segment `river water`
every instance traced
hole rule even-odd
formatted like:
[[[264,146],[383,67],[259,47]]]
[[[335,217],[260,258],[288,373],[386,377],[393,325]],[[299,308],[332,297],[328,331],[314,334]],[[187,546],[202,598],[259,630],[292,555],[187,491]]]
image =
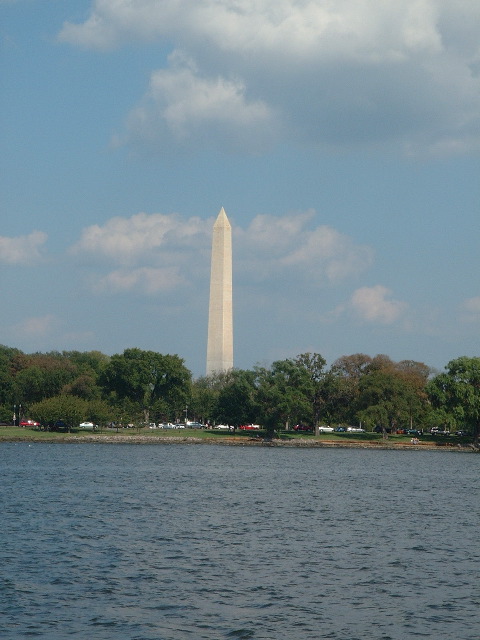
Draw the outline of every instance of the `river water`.
[[[435,451],[378,451],[339,449],[297,449],[209,445],[47,444],[9,443],[0,445],[2,542],[0,549],[0,637],[4,640],[44,639],[121,640],[251,639],[262,640],[404,640],[409,639],[476,640],[480,637],[479,526],[480,455]]]

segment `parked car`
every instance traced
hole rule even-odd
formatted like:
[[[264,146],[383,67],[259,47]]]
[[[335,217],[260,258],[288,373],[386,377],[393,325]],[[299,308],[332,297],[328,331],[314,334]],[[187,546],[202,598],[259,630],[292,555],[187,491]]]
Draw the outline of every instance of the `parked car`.
[[[423,432],[419,430],[415,429],[407,429],[406,432],[407,435],[419,436],[423,435]]]
[[[202,429],[206,426],[198,422],[187,422],[187,428],[192,429]]]
[[[40,423],[30,419],[24,419],[20,421],[20,426],[23,427],[36,427],[40,426]]]
[[[62,420],[58,420],[49,426],[49,431],[65,432],[69,431],[69,427],[67,423],[66,423]]]
[[[299,432],[313,432],[313,427],[306,425],[300,424],[293,426],[293,430]]]
[[[94,429],[95,427],[94,423],[92,422],[87,421],[85,422],[80,423],[79,427],[83,429]]]
[[[450,435],[450,431],[448,430],[443,429],[434,427],[430,431],[431,435],[447,436]]]
[[[366,430],[360,427],[349,426],[348,428],[347,426],[347,432],[352,433],[362,433]]]
[[[331,433],[335,431],[335,430],[333,427],[325,425],[322,425],[318,427],[318,432],[321,433]]]
[[[260,429],[260,425],[254,424],[251,424],[247,425],[242,425],[238,428],[241,430],[258,430]]]
[[[339,427],[334,428],[334,432],[340,433],[338,432],[345,432],[347,431],[346,427],[341,426],[337,426]]]

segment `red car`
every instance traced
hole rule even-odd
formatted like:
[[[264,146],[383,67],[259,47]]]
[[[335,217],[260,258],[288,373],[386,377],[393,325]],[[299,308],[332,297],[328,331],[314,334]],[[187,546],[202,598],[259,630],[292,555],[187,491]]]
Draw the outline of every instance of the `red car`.
[[[248,425],[243,425],[238,428],[241,430],[259,430],[260,428],[260,426],[255,424],[252,424]]]
[[[293,426],[293,430],[297,431],[308,432],[313,432],[313,427],[301,424],[300,424]]]
[[[40,426],[40,423],[33,420],[28,419],[24,419],[20,421],[20,426],[23,427],[36,427]]]

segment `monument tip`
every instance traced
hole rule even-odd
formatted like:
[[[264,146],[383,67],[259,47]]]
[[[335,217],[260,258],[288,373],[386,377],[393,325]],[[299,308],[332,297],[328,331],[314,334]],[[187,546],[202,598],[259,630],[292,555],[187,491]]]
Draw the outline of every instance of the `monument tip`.
[[[214,228],[218,227],[218,226],[222,225],[230,227],[230,223],[227,216],[223,206],[222,206],[215,222]]]

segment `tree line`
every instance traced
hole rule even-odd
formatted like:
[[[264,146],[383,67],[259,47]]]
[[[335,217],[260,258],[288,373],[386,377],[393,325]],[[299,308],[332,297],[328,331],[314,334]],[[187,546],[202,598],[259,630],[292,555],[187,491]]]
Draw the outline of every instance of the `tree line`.
[[[463,356],[449,362],[442,373],[435,372],[423,363],[410,360],[395,362],[385,355],[354,354],[340,357],[329,368],[321,354],[305,353],[293,358],[275,361],[268,367],[257,366],[250,370],[234,369],[228,372],[194,379],[180,356],[132,348],[110,357],[96,350],[88,352],[70,351],[26,354],[15,348],[0,346],[0,421],[11,423],[13,413],[47,424],[61,420],[73,427],[86,420],[102,425],[109,423],[142,425],[151,422],[175,422],[193,419],[201,422],[223,423],[238,427],[243,424],[256,423],[271,431],[301,423],[313,426],[321,424],[360,424],[368,430],[379,428],[396,430],[400,428],[466,430],[478,441],[480,430],[480,358]]]

